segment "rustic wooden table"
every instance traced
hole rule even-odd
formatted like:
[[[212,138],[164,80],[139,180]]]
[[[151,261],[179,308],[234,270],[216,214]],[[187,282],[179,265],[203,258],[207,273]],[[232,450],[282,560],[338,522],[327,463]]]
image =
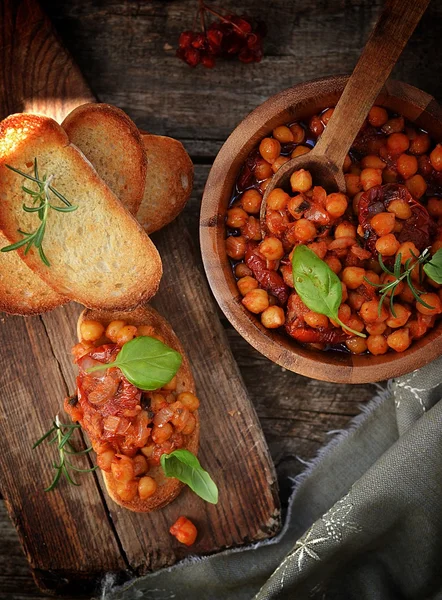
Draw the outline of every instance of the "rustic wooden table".
[[[239,13],[243,12],[264,19],[268,26],[264,59],[260,64],[246,65],[237,62],[219,63],[214,70],[192,69],[175,58],[175,47],[180,31],[191,28],[197,0],[44,0],[42,4],[99,100],[120,106],[133,118],[139,127],[153,133],[173,136],[183,142],[195,163],[195,187],[185,214],[190,229],[197,240],[199,207],[204,184],[215,155],[230,132],[248,112],[277,91],[299,82],[328,75],[350,73],[380,10],[381,0],[266,0],[223,1],[223,8]],[[343,428],[360,410],[360,404],[370,399],[376,391],[375,385],[337,385],[311,380],[286,371],[261,356],[236,333],[220,313],[243,377],[257,411],[279,475],[282,497],[287,497],[289,485],[286,476],[299,473],[305,465],[330,438],[328,432]],[[433,1],[394,71],[395,77],[421,88],[441,100],[442,86],[437,67],[442,64],[442,2]],[[34,584],[12,523],[8,519],[4,503],[0,500],[0,599],[18,600],[43,598]]]

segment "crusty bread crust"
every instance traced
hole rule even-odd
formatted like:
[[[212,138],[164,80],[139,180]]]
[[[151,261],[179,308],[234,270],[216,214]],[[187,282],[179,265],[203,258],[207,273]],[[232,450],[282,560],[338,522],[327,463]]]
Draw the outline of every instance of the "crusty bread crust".
[[[23,212],[22,205],[30,197],[22,191],[23,178],[6,168],[7,164],[31,173],[34,156],[38,161],[40,176],[55,174],[54,187],[79,208],[72,213],[49,212],[43,247],[51,266],[45,266],[34,247],[26,256],[22,247],[18,251],[19,255],[34,272],[59,294],[82,303],[90,308],[125,310],[138,306],[156,293],[162,274],[161,259],[154,245],[137,222],[125,209],[80,151],[70,143],[66,133],[53,119],[39,115],[18,114],[9,117],[0,123],[0,229],[8,240],[13,243],[23,238],[17,230],[34,231],[40,223],[36,214]]]
[[[194,175],[194,169],[192,161],[181,143],[170,137],[146,134],[142,134],[142,138],[148,163],[144,196],[136,216],[138,220],[148,234],[160,229],[174,220],[184,208],[192,191]]]
[[[91,310],[85,309],[79,317],[77,325],[77,336],[81,342],[80,327],[83,320],[97,320],[106,326],[113,320],[124,320],[128,324],[137,326],[144,325],[151,325],[165,339],[165,343],[180,353],[184,359],[177,375],[177,393],[187,391],[195,393],[195,386],[189,362],[179,340],[169,324],[159,313],[149,306],[145,305],[129,312],[115,312]],[[136,512],[149,512],[161,508],[176,498],[184,486],[178,479],[163,477],[154,496],[146,500],[142,500],[138,497],[129,502],[121,500],[115,493],[116,484],[111,473],[102,471],[103,478],[110,497],[118,504],[129,510]],[[195,411],[196,425],[193,433],[187,437],[186,449],[195,454],[198,449],[200,424],[198,411]],[[147,474],[160,476],[162,471],[159,467],[155,473],[153,469]]]
[[[140,133],[133,122],[124,111],[112,105],[96,103],[87,103],[76,108],[65,118],[62,125],[72,143],[77,146],[92,164],[100,176],[128,210],[135,216],[142,200],[146,181],[147,161]]]
[[[53,309],[70,301],[54,291],[29,268],[21,259],[16,251],[0,253],[0,311],[23,316],[40,314]],[[9,245],[9,241],[0,233],[0,248]]]

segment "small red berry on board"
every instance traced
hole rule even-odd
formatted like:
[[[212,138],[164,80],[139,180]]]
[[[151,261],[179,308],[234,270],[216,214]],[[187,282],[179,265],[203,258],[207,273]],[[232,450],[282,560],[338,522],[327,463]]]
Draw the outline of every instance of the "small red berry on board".
[[[170,528],[169,532],[181,543],[188,546],[192,545],[195,541],[198,533],[196,527],[190,520],[183,516],[180,516],[174,524]]]
[[[266,28],[264,23],[259,21],[253,21],[245,15],[221,14],[205,4],[204,0],[199,0],[197,15],[200,20],[201,31],[185,31],[180,35],[179,44],[176,55],[190,66],[195,67],[200,64],[207,68],[213,68],[217,58],[231,59],[237,58],[244,63],[260,62],[263,56],[263,39],[266,34]],[[207,28],[206,19],[207,13],[217,18]]]

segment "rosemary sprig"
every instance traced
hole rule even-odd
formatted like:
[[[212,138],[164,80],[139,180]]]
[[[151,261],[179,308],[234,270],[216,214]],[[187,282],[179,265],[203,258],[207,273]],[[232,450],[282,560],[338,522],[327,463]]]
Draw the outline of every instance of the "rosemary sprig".
[[[47,492],[52,491],[57,485],[62,475],[66,478],[69,483],[75,486],[81,485],[75,481],[69,472],[71,470],[82,473],[93,472],[99,467],[95,466],[91,468],[83,469],[77,467],[70,462],[66,455],[79,456],[87,454],[92,450],[92,446],[81,451],[76,451],[70,440],[72,435],[76,429],[80,428],[80,425],[76,423],[68,424],[61,423],[57,414],[51,428],[38,440],[33,444],[32,449],[37,448],[42,442],[46,440],[52,435],[54,436],[47,443],[52,444],[57,443],[57,448],[59,455],[59,465],[55,462],[51,464],[55,470],[55,474],[51,484],[43,491]]]
[[[31,205],[23,203],[22,207],[25,212],[30,213],[37,213],[38,217],[41,222],[38,228],[33,232],[26,232],[20,229],[18,231],[24,238],[15,243],[1,248],[1,252],[7,252],[15,250],[26,245],[24,252],[25,256],[34,245],[37,248],[41,259],[46,266],[51,266],[44,252],[42,244],[46,228],[49,209],[65,213],[74,211],[78,207],[73,205],[57,190],[51,184],[55,175],[48,176],[44,174],[40,180],[38,169],[37,158],[34,158],[34,174],[33,176],[9,165],[4,165],[9,169],[36,184],[38,190],[32,190],[23,185],[21,189],[33,199]],[[60,200],[65,206],[58,206],[51,203],[50,193]]]
[[[397,256],[392,271],[387,267],[383,261],[381,254],[378,254],[378,261],[383,271],[395,279],[387,283],[377,284],[364,277],[365,281],[374,287],[377,287],[380,294],[378,309],[378,315],[380,316],[384,301],[390,291],[390,311],[396,319],[396,313],[394,309],[394,292],[396,288],[401,281],[405,281],[417,302],[429,309],[434,308],[421,299],[421,295],[425,292],[416,288],[411,278],[411,275],[416,265],[419,265],[419,281],[421,285],[423,281],[423,277],[422,266],[431,259],[431,255],[427,247],[419,256],[415,256],[411,251],[413,258],[407,259],[403,266],[404,270],[402,272],[402,256],[400,252]]]

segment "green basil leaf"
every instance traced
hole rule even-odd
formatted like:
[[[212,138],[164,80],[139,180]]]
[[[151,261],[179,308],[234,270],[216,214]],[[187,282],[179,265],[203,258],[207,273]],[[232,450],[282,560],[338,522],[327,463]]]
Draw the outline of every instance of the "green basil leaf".
[[[428,277],[429,277],[438,284],[442,284],[442,249],[439,249],[432,257],[430,261],[422,267],[423,268]]]
[[[159,389],[168,383],[176,374],[182,363],[182,357],[179,353],[155,338],[144,336],[140,336],[124,344],[115,361],[111,363],[94,366],[87,370],[88,373],[113,367],[119,367],[130,383],[143,390],[148,391]]]
[[[293,277],[295,288],[301,299],[308,308],[313,311],[327,316],[335,320],[338,314],[338,310],[342,300],[342,288],[341,283],[338,277],[325,262],[320,259],[314,252],[304,245],[298,245],[293,252],[292,265]]]
[[[188,485],[194,492],[204,500],[213,504],[217,504],[218,500],[218,489],[208,472],[202,468],[196,456],[187,450],[183,449],[179,449],[167,454],[163,454],[160,459],[161,465],[166,477],[173,477]]]

